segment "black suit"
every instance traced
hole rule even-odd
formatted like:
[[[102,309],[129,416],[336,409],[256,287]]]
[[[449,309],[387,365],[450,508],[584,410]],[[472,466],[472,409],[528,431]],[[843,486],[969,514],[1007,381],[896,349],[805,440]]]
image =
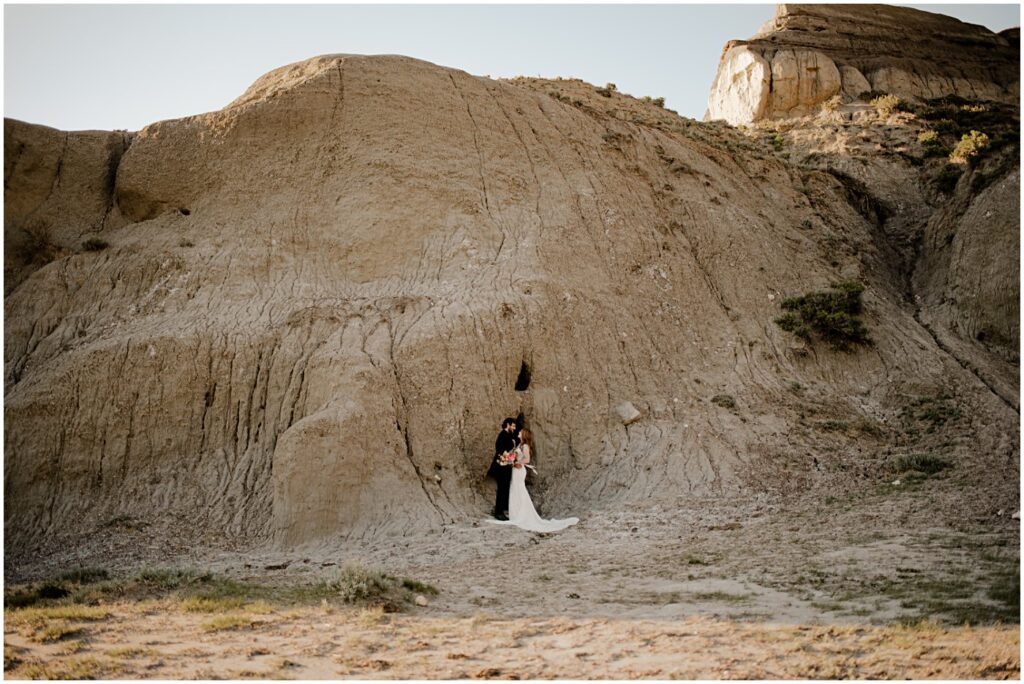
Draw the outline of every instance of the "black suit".
[[[518,444],[517,438],[511,433],[502,430],[497,437],[495,445],[495,453],[486,476],[496,479],[496,497],[494,513],[495,517],[501,516],[508,510],[509,492],[513,465],[502,466],[498,464],[498,457],[503,453],[514,450]]]

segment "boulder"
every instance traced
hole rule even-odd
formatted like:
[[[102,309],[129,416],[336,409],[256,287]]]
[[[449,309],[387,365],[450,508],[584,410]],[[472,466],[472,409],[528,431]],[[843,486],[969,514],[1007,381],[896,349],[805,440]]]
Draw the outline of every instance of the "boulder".
[[[770,93],[771,65],[760,53],[745,46],[728,48],[724,55],[709,97],[708,112],[704,118],[724,119],[732,123],[762,119],[767,108]]]
[[[617,415],[624,425],[628,425],[639,420],[642,414],[631,402],[626,401],[617,405],[615,409]]]

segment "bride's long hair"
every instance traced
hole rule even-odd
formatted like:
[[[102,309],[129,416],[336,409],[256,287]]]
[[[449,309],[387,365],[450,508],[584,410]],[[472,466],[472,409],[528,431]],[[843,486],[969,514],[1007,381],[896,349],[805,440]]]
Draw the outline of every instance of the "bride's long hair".
[[[536,454],[532,434],[527,428],[523,428],[520,432],[520,439],[521,443],[526,444],[529,448],[531,463]]]

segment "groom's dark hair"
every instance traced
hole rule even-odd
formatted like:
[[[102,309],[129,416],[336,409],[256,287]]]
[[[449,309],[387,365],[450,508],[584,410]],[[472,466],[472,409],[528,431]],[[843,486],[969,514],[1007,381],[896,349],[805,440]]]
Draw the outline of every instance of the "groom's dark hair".
[[[507,418],[503,421],[502,426],[503,430],[509,426],[510,425],[516,425],[517,423],[515,419],[513,418]]]

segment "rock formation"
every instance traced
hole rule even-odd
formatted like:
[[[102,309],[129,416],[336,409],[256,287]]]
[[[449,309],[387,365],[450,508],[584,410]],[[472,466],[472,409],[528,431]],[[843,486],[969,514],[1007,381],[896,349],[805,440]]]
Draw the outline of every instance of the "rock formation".
[[[113,200],[115,175],[121,156],[130,143],[131,134],[124,132],[65,132],[12,120],[5,120],[5,295],[9,293],[34,270],[49,260],[68,254],[90,235],[123,224]]]
[[[779,4],[774,17],[749,40],[730,41],[725,47],[709,98],[707,119],[724,119],[733,124],[806,115],[818,110],[823,103],[836,96],[847,102],[860,99],[864,93],[891,93],[907,100],[956,95],[968,98],[1016,102],[1019,98],[1019,35],[1012,30],[999,34],[946,16],[909,8],[880,5],[802,5]]]
[[[1017,458],[1016,413],[945,349],[918,320],[890,258],[892,247],[845,181],[831,172],[801,169],[766,145],[720,124],[689,122],[655,105],[574,82],[494,81],[404,57],[326,55],[270,72],[223,110],[153,124],[136,133],[60,132],[11,120],[5,121],[5,234],[25,247],[5,252],[5,272],[15,277],[5,298],[5,527],[10,559],[31,552],[44,538],[90,532],[113,520],[186,521],[193,539],[213,530],[247,543],[285,548],[434,529],[483,517],[491,494],[483,478],[501,419],[522,413],[535,436],[540,477],[533,490],[546,515],[581,514],[626,502],[759,488],[841,487],[876,477],[905,407],[914,397],[944,393],[973,416],[969,443],[948,447],[965,477],[1000,500],[1016,501],[1015,487],[990,466]],[[855,354],[801,341],[774,324],[782,298],[845,279],[863,282],[873,345]],[[848,434],[818,427],[830,421],[850,426]]]

